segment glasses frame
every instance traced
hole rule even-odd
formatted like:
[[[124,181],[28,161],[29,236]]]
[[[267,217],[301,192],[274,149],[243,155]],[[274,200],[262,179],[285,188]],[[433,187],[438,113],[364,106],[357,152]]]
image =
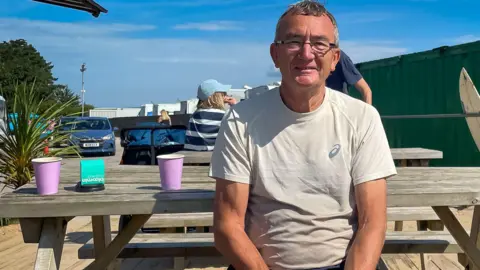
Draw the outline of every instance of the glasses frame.
[[[309,44],[311,48],[312,51],[317,55],[322,55],[322,56],[329,52],[331,49],[336,48],[337,48],[337,45],[334,43],[328,43],[329,46],[328,47],[324,52],[320,52],[314,48],[312,43],[309,41],[300,41],[292,39],[287,39],[289,40],[276,40],[275,39],[274,44],[278,45],[282,44],[284,45],[288,45],[293,42],[300,42],[300,46],[301,45],[298,51],[294,51],[294,52],[298,52],[306,45],[304,44]]]

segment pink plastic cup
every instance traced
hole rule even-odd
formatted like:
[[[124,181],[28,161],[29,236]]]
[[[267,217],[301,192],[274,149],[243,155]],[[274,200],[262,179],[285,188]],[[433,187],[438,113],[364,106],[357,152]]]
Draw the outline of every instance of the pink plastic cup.
[[[181,183],[183,167],[184,155],[178,154],[167,154],[165,155],[161,155],[157,156],[157,158],[160,174],[161,185],[163,190],[177,190],[181,189]]]
[[[37,193],[41,195],[50,195],[58,193],[58,191],[60,180],[60,171],[62,158],[56,157],[48,157],[42,158],[32,159],[32,163],[34,168],[36,187],[37,185]]]

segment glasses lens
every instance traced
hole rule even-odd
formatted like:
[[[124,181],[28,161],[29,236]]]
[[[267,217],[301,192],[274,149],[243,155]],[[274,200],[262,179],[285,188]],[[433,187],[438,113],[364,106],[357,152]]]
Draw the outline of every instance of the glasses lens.
[[[314,42],[316,43],[312,43],[312,49],[318,52],[322,52],[320,53],[326,52],[329,48],[329,44],[325,42]]]
[[[289,50],[299,50],[301,48],[302,44],[302,42],[293,40],[294,41],[288,41],[287,40],[286,45]]]

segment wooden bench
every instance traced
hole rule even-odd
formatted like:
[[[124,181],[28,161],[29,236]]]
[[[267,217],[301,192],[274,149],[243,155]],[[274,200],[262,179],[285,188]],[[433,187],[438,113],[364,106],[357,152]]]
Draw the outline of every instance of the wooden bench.
[[[163,214],[153,215],[142,228],[150,230],[153,232],[163,229],[177,228],[180,227],[186,229],[186,227],[194,227],[198,228],[205,227],[209,227],[213,226],[213,213],[207,213],[173,214]],[[443,224],[441,222],[431,207],[396,207],[387,209],[387,221],[414,221],[437,220],[442,226],[441,228],[435,229],[429,228],[432,230],[443,230]],[[400,231],[403,229],[396,226],[395,231]],[[426,230],[425,228],[419,229],[420,230]]]
[[[138,233],[117,258],[139,258],[170,257],[174,258],[174,269],[183,269],[186,263],[185,259],[189,257],[218,256],[220,255],[214,247],[212,233],[205,233],[204,228],[213,226],[213,213],[208,212],[204,213],[193,213],[159,214],[151,216],[142,229],[145,233]],[[438,231],[427,231],[425,227],[416,232],[401,232],[401,228],[395,227],[396,232],[388,232],[387,239],[383,252],[387,254],[398,253],[407,253],[420,254],[422,267],[424,263],[423,253],[463,253],[448,232]],[[392,221],[418,221],[431,220],[440,220],[431,207],[394,207],[387,209],[387,220]],[[79,259],[94,258],[93,244],[91,240],[79,250]],[[196,227],[195,233],[187,233],[187,227]]]
[[[181,228],[181,231],[185,233],[187,232],[187,227],[195,227],[196,232],[204,232],[206,227],[213,227],[213,212],[208,212],[206,213],[201,213],[179,214],[167,214],[153,215],[145,224],[142,229],[142,231],[155,233],[156,232],[166,232],[171,233],[175,232],[177,228]]]
[[[184,258],[193,257],[217,257],[221,256],[214,246],[213,233],[188,233],[184,234],[176,233],[171,234],[137,234],[124,248],[117,258],[147,258],[170,257],[183,260],[175,261],[175,269],[181,269],[185,267],[185,263]],[[410,254],[425,253],[461,253],[463,252],[452,237],[448,232],[417,231],[415,232],[388,232],[382,253],[387,254],[410,253]],[[94,259],[95,255],[93,241],[91,240],[78,250],[78,255],[79,259]]]

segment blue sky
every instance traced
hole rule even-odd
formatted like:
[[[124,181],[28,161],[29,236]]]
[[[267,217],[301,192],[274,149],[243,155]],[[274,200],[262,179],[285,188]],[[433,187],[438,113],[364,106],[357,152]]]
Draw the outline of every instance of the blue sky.
[[[205,79],[213,78],[237,88],[247,85],[256,86],[279,80],[269,56],[269,45],[273,38],[276,21],[288,5],[296,1],[276,0],[135,0],[96,0],[109,11],[96,18],[85,12],[58,7],[26,0],[0,0],[0,40],[23,38],[35,46],[46,59],[55,65],[54,74],[58,79],[58,83],[68,84],[70,88],[78,93],[81,88],[80,66],[84,61],[87,65],[85,76],[86,102],[99,107],[133,107],[148,103],[168,103],[195,97],[197,85]],[[480,39],[480,0],[326,0],[326,6],[336,17],[339,24],[341,46],[355,62],[360,62],[431,49],[439,46],[460,44]]]

